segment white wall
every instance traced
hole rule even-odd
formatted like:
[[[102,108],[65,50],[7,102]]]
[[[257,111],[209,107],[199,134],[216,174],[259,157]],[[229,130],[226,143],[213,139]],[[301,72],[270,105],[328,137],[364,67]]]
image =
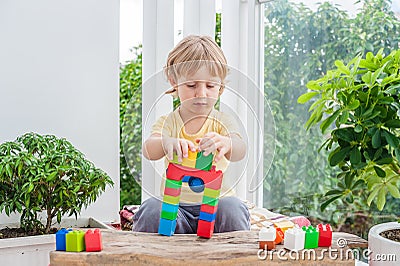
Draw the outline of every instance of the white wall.
[[[119,61],[118,53],[119,41],[119,1],[101,0],[1,0],[0,5],[0,142],[13,139],[26,132],[32,131],[44,134],[52,134],[66,138],[87,156],[95,165],[108,173],[115,182],[114,188],[108,188],[98,201],[83,212],[81,216],[94,216],[103,221],[118,219],[119,199]],[[17,220],[17,217],[8,218],[4,215],[0,215],[0,222],[8,223]]]

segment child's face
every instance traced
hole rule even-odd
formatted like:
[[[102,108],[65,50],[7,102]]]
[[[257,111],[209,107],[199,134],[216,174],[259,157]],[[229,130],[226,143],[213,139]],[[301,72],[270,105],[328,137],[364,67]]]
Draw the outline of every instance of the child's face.
[[[202,67],[195,73],[191,75],[186,76],[182,76],[178,78],[177,87],[178,96],[181,102],[181,108],[185,108],[186,110],[191,112],[200,114],[209,112],[213,107],[218,99],[221,86],[221,79],[210,74],[206,67]]]

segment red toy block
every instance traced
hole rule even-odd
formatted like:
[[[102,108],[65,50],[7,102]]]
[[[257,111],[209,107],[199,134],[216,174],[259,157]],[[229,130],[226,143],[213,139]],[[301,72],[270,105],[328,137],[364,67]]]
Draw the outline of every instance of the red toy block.
[[[202,204],[200,210],[200,212],[204,212],[212,214],[216,213],[218,205],[213,206],[206,204]]]
[[[330,224],[323,225],[319,223],[317,227],[319,232],[318,246],[321,247],[330,247],[332,242],[332,230]]]
[[[181,189],[177,189],[166,187],[165,186],[164,195],[174,196],[175,197],[180,196],[181,193]]]
[[[85,241],[86,251],[88,252],[92,252],[101,251],[102,249],[102,241],[101,234],[99,229],[95,229],[93,233],[92,230],[88,230],[85,234]]]
[[[212,234],[213,234],[215,221],[211,222],[206,221],[202,220],[198,220],[198,223],[197,236],[207,238],[211,238]]]
[[[281,244],[284,239],[284,234],[281,228],[276,228],[276,236],[275,241],[274,241],[276,245]]]

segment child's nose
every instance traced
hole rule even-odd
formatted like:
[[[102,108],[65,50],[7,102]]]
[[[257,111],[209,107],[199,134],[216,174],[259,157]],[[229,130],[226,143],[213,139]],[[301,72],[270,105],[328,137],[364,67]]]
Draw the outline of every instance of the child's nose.
[[[200,85],[199,85],[196,91],[196,96],[199,97],[206,97],[206,88],[207,90],[206,84],[202,84]]]

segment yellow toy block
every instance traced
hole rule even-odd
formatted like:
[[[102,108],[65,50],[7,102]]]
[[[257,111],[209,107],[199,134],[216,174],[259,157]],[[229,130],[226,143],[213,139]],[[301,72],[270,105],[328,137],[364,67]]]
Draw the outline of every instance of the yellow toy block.
[[[290,228],[293,228],[294,227],[294,223],[288,220],[285,221],[275,222],[274,225],[276,228],[281,228],[283,232],[283,233]]]
[[[189,150],[188,152],[188,156],[187,158],[183,158],[182,163],[182,165],[187,167],[194,168],[195,168],[196,164],[197,155],[197,151],[195,152],[193,152]]]

